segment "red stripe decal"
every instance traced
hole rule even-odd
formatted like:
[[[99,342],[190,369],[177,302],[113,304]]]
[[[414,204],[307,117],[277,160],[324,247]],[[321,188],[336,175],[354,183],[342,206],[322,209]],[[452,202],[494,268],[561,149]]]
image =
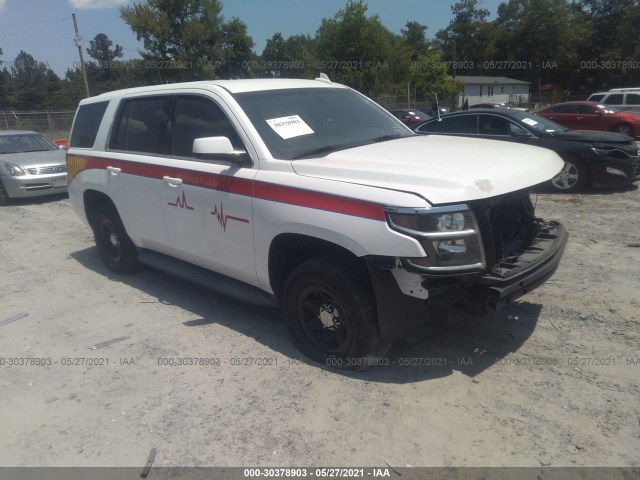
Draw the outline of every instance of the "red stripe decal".
[[[104,169],[108,166],[120,168],[122,173],[151,178],[161,179],[165,176],[176,178],[181,178],[184,184],[237,194],[282,203],[323,210],[381,221],[386,221],[383,205],[341,196],[263,182],[191,170],[142,163],[91,157],[81,157],[87,161],[80,170],[99,169]]]

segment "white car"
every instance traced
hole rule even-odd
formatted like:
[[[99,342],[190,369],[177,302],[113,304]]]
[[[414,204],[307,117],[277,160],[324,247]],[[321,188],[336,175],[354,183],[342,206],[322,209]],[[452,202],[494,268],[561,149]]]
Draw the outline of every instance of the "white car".
[[[112,271],[124,274],[143,262],[230,295],[257,304],[282,307],[297,345],[311,358],[338,367],[360,369],[383,362],[390,344],[428,323],[433,305],[456,304],[476,313],[499,308],[543,283],[557,268],[568,236],[557,222],[543,222],[535,216],[527,189],[555,177],[564,162],[551,150],[484,140],[416,135],[384,109],[352,89],[323,78],[315,80],[274,79],[214,81],[155,86],[113,92],[83,100],[76,113],[67,156],[70,200],[78,215],[93,228],[99,254]]]
[[[16,130],[0,131],[0,205],[8,203],[11,199],[33,197],[67,192],[67,182],[65,152],[44,136],[36,132]]]

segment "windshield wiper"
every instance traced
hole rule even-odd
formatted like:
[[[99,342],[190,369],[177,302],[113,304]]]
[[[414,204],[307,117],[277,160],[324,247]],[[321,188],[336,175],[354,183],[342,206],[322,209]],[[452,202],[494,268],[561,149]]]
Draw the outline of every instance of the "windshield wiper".
[[[31,150],[25,150],[18,153],[29,153],[33,152],[48,151],[53,151],[53,149],[35,149]]]

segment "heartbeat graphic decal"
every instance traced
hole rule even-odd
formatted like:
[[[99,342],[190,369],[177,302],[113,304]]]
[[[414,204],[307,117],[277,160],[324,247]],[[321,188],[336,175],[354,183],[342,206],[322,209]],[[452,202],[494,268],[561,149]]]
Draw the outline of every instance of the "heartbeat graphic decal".
[[[168,202],[168,205],[175,207],[178,207],[189,210],[194,210],[194,207],[189,206],[186,199],[185,194],[186,193],[182,192],[182,195],[177,197],[176,202],[174,203]]]
[[[210,213],[215,216],[216,216],[219,223],[222,227],[226,233],[226,226],[228,220],[233,220],[238,221],[244,223],[249,223],[250,220],[234,216],[226,215],[224,213],[222,204],[220,205],[220,209],[218,212],[218,207],[214,205],[214,210]]]

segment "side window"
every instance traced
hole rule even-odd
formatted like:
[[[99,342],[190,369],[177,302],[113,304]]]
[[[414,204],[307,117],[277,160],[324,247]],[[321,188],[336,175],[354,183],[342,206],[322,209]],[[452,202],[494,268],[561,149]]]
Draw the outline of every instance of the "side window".
[[[438,121],[434,121],[432,122],[424,123],[417,128],[416,131],[422,133],[427,133],[436,132],[437,126]]]
[[[622,105],[623,103],[623,94],[613,94],[615,95],[611,95],[606,98],[605,97],[604,103],[607,105]]]
[[[171,97],[165,96],[153,96],[151,97],[137,98],[125,100],[119,111],[117,122],[111,137],[110,148],[117,150],[122,150],[134,152],[157,154],[166,154],[168,145],[169,133],[171,129],[168,112]]]
[[[482,135],[500,135],[504,136],[510,134],[509,123],[506,119],[492,115],[479,115],[479,133]]]
[[[531,136],[531,133],[524,128],[517,124],[512,122],[508,122],[509,134],[514,135],[527,136]]]
[[[437,132],[448,133],[473,134],[477,134],[477,115],[457,115],[449,118],[444,118],[439,122],[433,122],[437,124],[436,129]]]
[[[79,148],[92,148],[96,138],[98,130],[109,102],[97,102],[80,106],[76,115],[70,139],[69,146]]]
[[[626,105],[640,105],[640,94],[626,94]]]
[[[198,138],[221,136],[228,137],[235,150],[245,150],[244,146],[233,126],[220,107],[212,101],[202,97],[194,96],[178,96],[176,104],[172,143],[172,154],[178,156],[193,157],[193,141]]]
[[[592,106],[588,105],[576,105],[576,112],[579,114],[596,114],[596,108]]]
[[[552,107],[551,110],[557,113],[568,114],[576,113],[575,112],[575,106],[573,105],[557,105],[559,106]]]

